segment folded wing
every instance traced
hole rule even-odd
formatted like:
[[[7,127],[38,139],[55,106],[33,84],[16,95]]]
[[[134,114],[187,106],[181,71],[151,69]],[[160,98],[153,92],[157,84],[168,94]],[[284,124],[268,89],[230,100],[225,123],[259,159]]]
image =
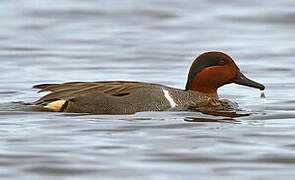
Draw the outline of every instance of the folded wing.
[[[42,97],[38,100],[33,103],[35,105],[40,105],[47,104],[54,101],[61,100],[68,100],[75,97],[76,95],[80,95],[84,93],[86,93],[93,90],[104,93],[111,96],[124,96],[130,94],[134,89],[139,88],[143,88],[152,84],[148,83],[137,82],[125,81],[99,81],[97,82],[72,82],[60,84],[43,84],[37,85],[32,88],[36,88],[41,90],[39,92],[51,91],[50,92],[50,93]]]

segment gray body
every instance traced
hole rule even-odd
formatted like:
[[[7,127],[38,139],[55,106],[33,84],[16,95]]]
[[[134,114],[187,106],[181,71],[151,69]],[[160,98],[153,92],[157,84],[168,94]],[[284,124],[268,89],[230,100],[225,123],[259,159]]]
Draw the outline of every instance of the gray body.
[[[51,91],[53,92],[41,98],[33,104],[36,105],[46,107],[48,104],[58,100],[65,100],[65,103],[60,107],[59,111],[70,112],[105,114],[129,114],[142,111],[158,111],[167,110],[174,107],[181,108],[198,107],[204,105],[209,98],[216,98],[209,95],[189,90],[183,90],[169,87],[157,84],[135,82],[113,81],[107,82],[98,82],[88,83],[76,82],[72,83],[39,85],[34,87],[42,89],[40,91]],[[166,97],[164,92],[164,91],[166,91]]]

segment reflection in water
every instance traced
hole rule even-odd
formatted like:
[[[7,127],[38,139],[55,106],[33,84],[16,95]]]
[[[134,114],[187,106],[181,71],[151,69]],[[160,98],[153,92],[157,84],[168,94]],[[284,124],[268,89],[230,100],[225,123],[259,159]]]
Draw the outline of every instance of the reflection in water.
[[[220,116],[234,118],[248,116],[251,114],[247,113],[242,114],[238,112],[232,111],[202,111],[202,113],[215,116]]]
[[[187,117],[183,120],[189,122],[212,122],[227,123],[237,123],[240,122],[236,120],[231,118],[215,119],[211,118],[213,119],[207,118],[191,117]]]
[[[184,120],[188,122],[221,122],[234,123],[238,123],[239,121],[233,118],[235,118],[249,116],[251,115],[249,113],[241,114],[237,112],[223,111],[202,111],[203,114],[209,115],[211,116],[204,118],[206,117],[186,117]],[[217,116],[219,117],[216,117]]]

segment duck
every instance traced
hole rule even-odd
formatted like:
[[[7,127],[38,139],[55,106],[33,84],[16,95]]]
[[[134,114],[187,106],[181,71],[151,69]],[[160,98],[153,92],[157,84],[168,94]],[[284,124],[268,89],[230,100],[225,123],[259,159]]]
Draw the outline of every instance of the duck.
[[[46,110],[58,112],[86,113],[99,114],[133,114],[137,112],[148,111],[164,111],[175,108],[191,109],[206,108],[214,108],[223,107],[226,103],[218,98],[217,89],[227,84],[234,83],[236,84],[264,90],[265,86],[248,78],[243,74],[230,56],[222,52],[214,51],[210,51],[200,55],[193,61],[188,74],[186,85],[184,89],[180,89],[159,84],[153,83],[130,81],[106,81],[84,82],[68,82],[60,84],[41,84],[33,86],[33,88],[41,89],[37,92],[44,92],[48,91],[51,92],[32,103],[33,107],[38,107]]]

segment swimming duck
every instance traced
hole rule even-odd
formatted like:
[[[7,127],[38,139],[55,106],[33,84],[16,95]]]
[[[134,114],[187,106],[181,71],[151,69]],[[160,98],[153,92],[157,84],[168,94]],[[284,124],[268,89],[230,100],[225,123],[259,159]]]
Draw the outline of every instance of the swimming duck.
[[[69,82],[61,84],[42,84],[32,87],[42,89],[38,92],[50,91],[51,92],[33,103],[33,106],[41,107],[52,111],[85,113],[106,114],[130,114],[142,111],[162,111],[177,107],[182,108],[213,107],[217,107],[222,105],[224,101],[218,100],[217,89],[225,84],[234,83],[263,90],[266,88],[261,84],[249,79],[243,75],[231,57],[221,52],[206,52],[197,57],[193,62],[190,68],[185,89],[179,89],[158,84],[141,82],[123,81],[108,81],[86,82]]]

